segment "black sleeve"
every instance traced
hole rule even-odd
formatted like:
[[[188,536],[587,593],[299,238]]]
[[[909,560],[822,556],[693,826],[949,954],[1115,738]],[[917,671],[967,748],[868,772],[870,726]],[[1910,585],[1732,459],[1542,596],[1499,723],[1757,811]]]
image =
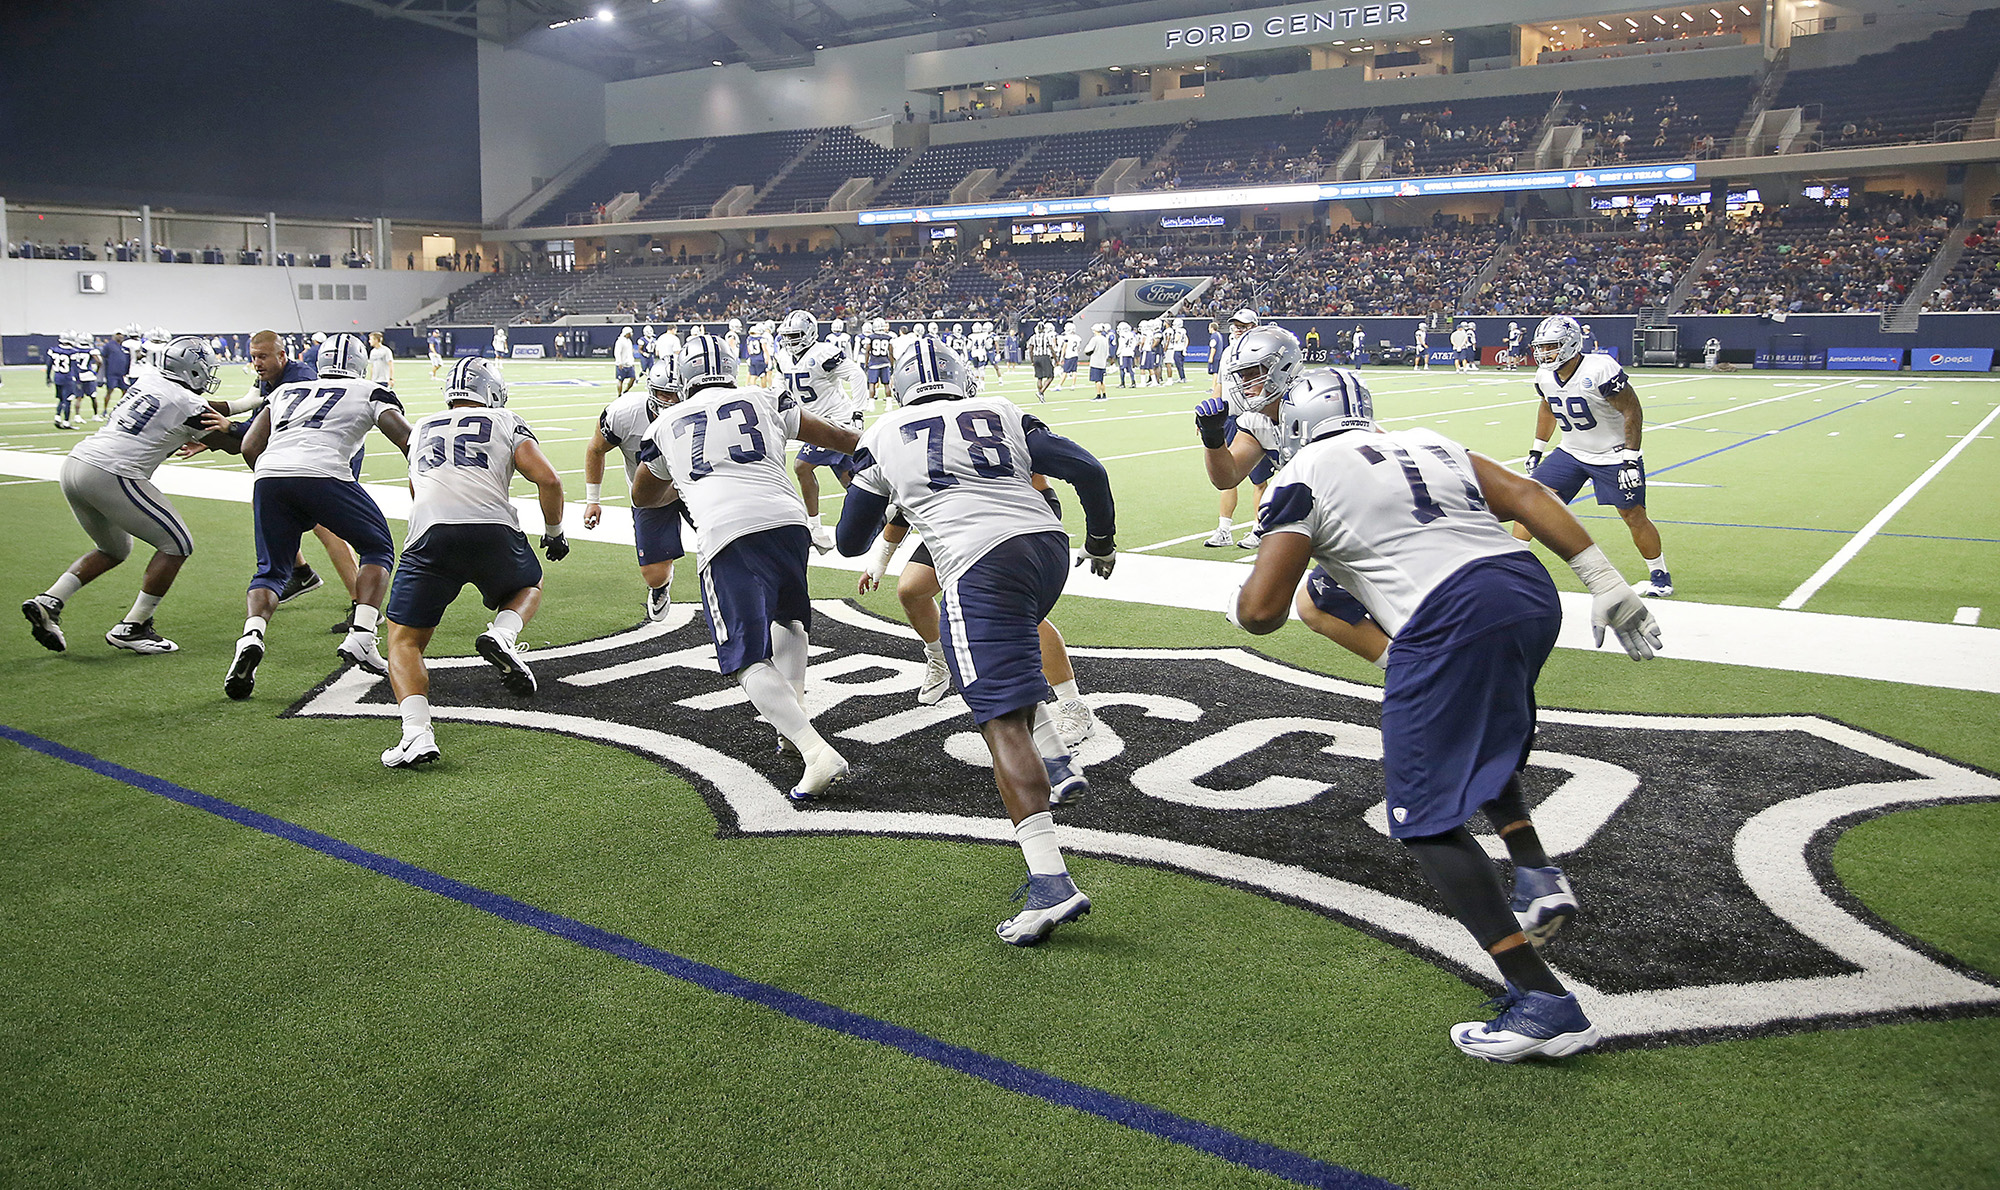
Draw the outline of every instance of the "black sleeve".
[[[1033,471],[1071,483],[1085,511],[1087,538],[1109,538],[1115,536],[1115,505],[1107,473],[1096,458],[1073,441],[1055,434],[1031,415],[1024,417]]]

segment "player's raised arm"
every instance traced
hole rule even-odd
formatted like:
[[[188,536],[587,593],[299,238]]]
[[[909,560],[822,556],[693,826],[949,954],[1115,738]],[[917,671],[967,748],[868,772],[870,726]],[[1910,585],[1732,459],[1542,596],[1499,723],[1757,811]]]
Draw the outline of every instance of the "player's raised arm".
[[[1115,564],[1115,504],[1109,478],[1101,462],[1074,441],[1055,434],[1037,419],[1031,419],[1026,429],[1033,471],[1070,483],[1076,491],[1086,517],[1085,553],[1094,574],[1108,579]]]
[[[603,421],[602,416],[594,427],[592,438],[585,448],[583,469],[586,488],[586,505],[583,516],[583,523],[586,529],[594,528],[601,520],[601,488],[604,475],[606,456],[611,447],[605,436]]]
[[[411,427],[395,395],[385,388],[376,390],[388,396],[389,400],[380,402],[375,425],[407,458]]]
[[[1514,520],[1527,528],[1532,535],[1567,561],[1594,596],[1592,618],[1595,641],[1601,645],[1605,628],[1610,627],[1633,660],[1649,659],[1661,645],[1661,629],[1637,593],[1625,582],[1568,507],[1543,485],[1513,472],[1480,454],[1471,453],[1475,477],[1492,513],[1502,520]]]
[[[1554,413],[1537,384],[1536,407],[1537,411],[1533,442],[1526,458],[1526,469],[1530,474],[1539,466],[1549,447],[1549,441],[1555,430]]]
[[[570,548],[562,527],[564,508],[564,491],[560,477],[534,438],[525,436],[515,449],[513,457],[516,471],[537,486],[538,501],[545,525],[540,545],[549,561],[560,561],[568,555]]]
[[[255,416],[243,436],[240,451],[247,465],[254,469],[257,461],[267,447],[272,427],[272,416],[268,405]]]

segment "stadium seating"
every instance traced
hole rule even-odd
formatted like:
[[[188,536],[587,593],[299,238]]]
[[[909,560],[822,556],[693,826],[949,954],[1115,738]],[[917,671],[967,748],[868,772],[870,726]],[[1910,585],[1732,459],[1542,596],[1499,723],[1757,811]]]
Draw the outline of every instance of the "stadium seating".
[[[1491,169],[1503,170],[1526,164],[1532,157],[1535,136],[1556,95],[1544,94],[1463,99],[1435,107],[1407,109],[1385,127],[1394,174],[1407,175],[1482,172]]]
[[[758,201],[755,210],[759,213],[786,213],[796,209],[821,210],[832,195],[851,178],[866,177],[879,180],[891,171],[904,155],[900,152],[885,149],[845,128],[835,128],[789,173]]]
[[[1752,97],[1752,80],[1743,75],[1703,80],[1588,90],[1565,94],[1565,122],[1583,124],[1587,138],[1596,138],[1595,162],[1687,161],[1695,157],[1697,144],[1705,135],[1727,143]],[[1616,143],[1620,134],[1628,138],[1623,147]]]
[[[1150,159],[1171,132],[1171,126],[1152,126],[1133,128],[1096,130],[1048,138],[996,197],[1085,195],[1097,177],[1116,159],[1130,157]]]
[[[620,193],[637,192],[643,197],[656,183],[702,143],[699,139],[614,146],[606,157],[524,221],[524,226],[552,226],[565,224],[571,215],[581,216],[593,212],[598,204],[607,202]]]
[[[1159,171],[1142,182],[1142,188],[1194,188],[1317,178],[1338,159],[1364,114],[1360,112],[1316,112],[1300,116],[1282,115],[1206,121],[1191,127]]]
[[[1967,247],[1938,290],[1925,304],[1926,309],[1936,311],[2000,311],[2000,236],[1996,236],[1996,221],[1988,218],[1962,230]]]
[[[1702,241],[1693,233],[1675,232],[1646,235],[1609,230],[1593,232],[1558,232],[1524,237],[1473,305],[1482,313],[1536,315],[1633,313],[1648,304],[1661,305],[1702,248]]]
[[[1828,148],[1857,144],[1927,141],[1937,136],[1939,122],[1971,118],[2000,64],[2000,8],[1972,13],[1962,29],[1945,30],[1926,39],[1862,57],[1856,64],[1790,71],[1773,106],[1779,108],[1818,104],[1819,133]]]
[[[1037,138],[1022,137],[999,140],[986,140],[930,146],[887,188],[870,202],[872,206],[885,207],[917,203],[942,202],[970,171],[990,167],[1003,172],[1035,144]]]
[[[1705,268],[1683,313],[1749,313],[1781,310],[1794,313],[1887,312],[1898,308],[1944,242],[1945,230],[1910,204],[1883,199],[1870,208],[1843,213],[1808,202],[1768,215],[1761,223],[1726,240]]]
[[[675,181],[640,207],[637,219],[671,219],[681,217],[684,211],[698,210],[702,216],[727,192],[738,185],[763,186],[788,162],[819,134],[820,130],[808,129],[743,135],[718,139],[716,144]]]

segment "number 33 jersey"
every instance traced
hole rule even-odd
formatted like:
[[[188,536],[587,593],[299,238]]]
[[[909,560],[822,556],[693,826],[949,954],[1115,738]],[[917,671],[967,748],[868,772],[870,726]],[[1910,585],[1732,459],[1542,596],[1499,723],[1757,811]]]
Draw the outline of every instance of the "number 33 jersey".
[[[1600,465],[1622,462],[1625,440],[1625,417],[1610,404],[1610,399],[1627,388],[1629,381],[1621,365],[1607,353],[1584,353],[1567,383],[1558,382],[1556,367],[1539,367],[1535,381],[1537,392],[1551,409],[1562,432],[1560,447],[1581,462]]]
[[[665,408],[651,425],[640,459],[656,477],[672,481],[696,526],[700,566],[704,568],[733,540],[754,532],[807,522],[804,506],[785,461],[786,442],[798,433],[802,411],[797,401],[783,390],[716,386],[703,389],[692,398]]]
[[[885,497],[901,507],[932,553],[941,586],[951,590],[959,577],[997,544],[1023,534],[1063,530],[1044,496],[1032,486],[1030,433],[1046,426],[1002,397],[923,400],[886,413],[861,436],[854,486]]]
[[[1430,430],[1411,429],[1391,432],[1352,430],[1307,445],[1278,473],[1259,519],[1262,533],[1303,533],[1311,540],[1314,559],[1363,604],[1386,633],[1395,637],[1430,592],[1464,566],[1480,559],[1527,551],[1528,546],[1512,537],[1488,509],[1464,447]]]
[[[516,448],[523,442],[537,439],[522,417],[502,408],[459,406],[424,417],[412,430],[409,445],[409,478],[413,499],[405,541],[417,542],[432,525],[497,523],[519,529],[518,515],[509,497]]]

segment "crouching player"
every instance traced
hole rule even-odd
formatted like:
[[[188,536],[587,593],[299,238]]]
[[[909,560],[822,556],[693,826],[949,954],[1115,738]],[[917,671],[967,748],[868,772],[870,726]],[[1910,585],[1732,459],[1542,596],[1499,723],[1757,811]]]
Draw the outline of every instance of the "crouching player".
[[[685,342],[677,364],[681,386],[650,429],[632,491],[634,508],[658,508],[681,498],[699,527],[698,552],[701,590],[720,671],[734,676],[753,706],[805,760],[805,770],[789,796],[806,801],[848,772],[847,761],[812,727],[802,702],[812,619],[806,567],[811,546],[806,509],[786,470],[785,443],[792,438],[845,455],[857,449],[857,434],[805,412],[793,394],[777,388],[737,387],[738,360],[722,338],[699,334]]]
[[[381,755],[387,768],[411,767],[437,760],[440,754],[433,734],[424,653],[445,610],[471,582],[495,617],[475,641],[476,650],[497,669],[508,690],[521,697],[534,694],[537,682],[516,647],[518,634],[539,609],[543,572],[522,531],[507,492],[516,471],[536,485],[545,528],[540,545],[551,562],[566,557],[570,548],[562,530],[563,487],[531,429],[518,415],[504,409],[508,391],[486,359],[468,356],[455,364],[446,385],[447,409],[419,420],[410,433],[410,484],[413,496],[405,548],[397,568],[386,611],[389,679],[403,720],[401,740]]]
[[[1577,910],[1576,898],[1538,840],[1516,777],[1533,739],[1535,679],[1554,644],[1562,616],[1554,585],[1539,561],[1500,524],[1515,519],[1569,563],[1595,596],[1592,619],[1599,643],[1608,626],[1635,661],[1650,658],[1661,641],[1657,623],[1571,513],[1547,489],[1427,429],[1382,432],[1363,393],[1315,375],[1286,396],[1283,432],[1302,446],[1280,472],[1261,520],[1267,531],[1253,571],[1228,611],[1233,623],[1260,635],[1282,626],[1300,578],[1315,559],[1355,595],[1391,638],[1381,723],[1390,835],[1404,843],[1452,913],[1494,959],[1507,984],[1494,1021],[1456,1024],[1450,1037],[1463,1052],[1495,1062],[1561,1056],[1595,1046],[1599,1031],[1535,949]],[[1516,868],[1513,904],[1465,822],[1482,810],[1495,825]]]
[[[1068,759],[1044,701],[1051,691],[1043,673],[1038,627],[1058,600],[1071,564],[1067,534],[1030,477],[1038,471],[1073,484],[1086,513],[1086,554],[1094,573],[1109,578],[1115,561],[1113,498],[1103,467],[1094,457],[1003,398],[976,396],[976,374],[939,340],[918,339],[897,361],[890,383],[900,408],[886,414],[862,436],[857,473],[836,532],[840,551],[851,558],[867,552],[892,501],[920,532],[933,555],[944,598],[942,638],[952,675],[993,755],[995,778],[1029,869],[1023,911],[997,925],[999,938],[1013,945],[1035,945],[1059,925],[1085,915],[1092,905],[1067,874],[1049,807],[1053,766]]]
[[[648,371],[646,392],[625,394],[603,409],[584,457],[586,500],[583,521],[585,529],[595,528],[602,518],[601,494],[605,457],[615,446],[623,455],[629,491],[639,467],[640,454],[654,418],[679,395],[679,382],[672,357],[662,357]],[[665,620],[670,606],[673,563],[685,554],[679,526],[686,507],[678,501],[665,508],[632,508],[632,518],[639,568],[648,589],[644,614],[650,623]]]

